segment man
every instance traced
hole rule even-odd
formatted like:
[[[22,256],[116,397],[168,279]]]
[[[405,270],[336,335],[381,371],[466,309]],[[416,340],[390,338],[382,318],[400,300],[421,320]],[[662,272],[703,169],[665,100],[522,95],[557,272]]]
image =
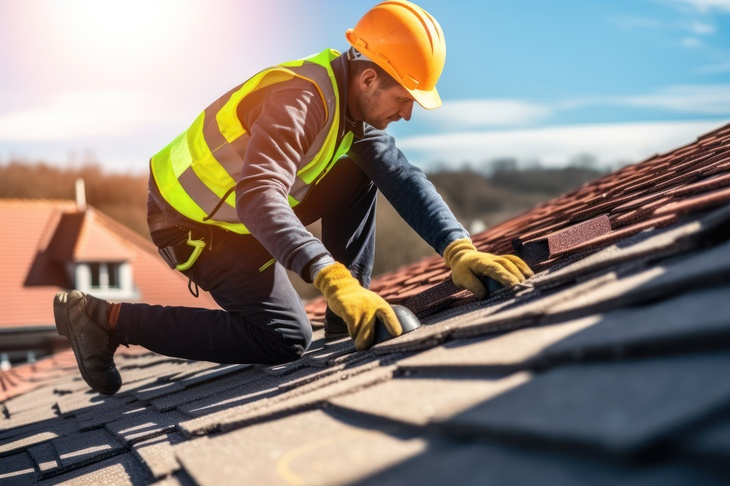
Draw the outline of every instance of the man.
[[[465,231],[421,171],[409,163],[384,131],[391,122],[411,118],[414,101],[431,110],[442,104],[436,88],[445,60],[445,40],[440,25],[418,5],[402,0],[388,0],[372,8],[345,36],[352,47],[343,55],[328,49],[312,57],[267,68],[224,95],[203,111],[190,128],[152,158],[148,220],[152,239],[167,262],[190,278],[189,288],[208,290],[223,310],[110,303],[76,291],[57,294],[53,308],[59,333],[69,337],[83,377],[95,391],[113,395],[122,384],[112,356],[118,344],[138,344],[164,355],[223,363],[283,363],[300,358],[311,342],[311,328],[302,304],[285,274],[289,268],[321,291],[328,302],[325,331],[328,338],[349,334],[359,350],[371,346],[376,318],[381,320],[393,336],[403,332],[391,306],[368,288],[373,267],[376,193],[378,188],[405,220],[447,261],[456,284],[482,298],[487,293],[478,276],[490,276],[509,287],[533,274],[517,256],[500,257],[478,252]],[[312,236],[304,226],[321,219],[322,241]]]

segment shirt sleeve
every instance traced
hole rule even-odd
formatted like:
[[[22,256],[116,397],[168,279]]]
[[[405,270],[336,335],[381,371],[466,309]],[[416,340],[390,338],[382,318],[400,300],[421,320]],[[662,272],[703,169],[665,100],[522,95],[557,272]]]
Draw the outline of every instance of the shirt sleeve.
[[[286,268],[299,274],[305,281],[310,282],[309,265],[314,261],[331,256],[322,243],[310,233],[295,214],[288,202],[288,194],[295,181],[300,162],[325,124],[325,109],[323,101],[312,84],[306,81],[296,79],[264,89],[263,95],[245,100],[249,103],[238,111],[250,137],[244,156],[243,167],[236,185],[236,206],[239,219],[275,259]]]
[[[466,238],[470,235],[457,220],[448,206],[422,171],[417,167],[408,162],[405,156],[396,146],[394,139],[384,131],[366,125],[363,138],[353,143],[349,155],[375,184],[385,197],[411,228],[441,255],[449,243],[457,239]]]

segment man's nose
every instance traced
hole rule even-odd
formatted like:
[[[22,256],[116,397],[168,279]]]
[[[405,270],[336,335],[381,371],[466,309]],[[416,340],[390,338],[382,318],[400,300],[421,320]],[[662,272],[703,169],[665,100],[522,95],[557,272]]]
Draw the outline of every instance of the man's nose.
[[[411,117],[413,108],[413,101],[409,101],[398,113],[401,118],[407,121],[409,121]]]

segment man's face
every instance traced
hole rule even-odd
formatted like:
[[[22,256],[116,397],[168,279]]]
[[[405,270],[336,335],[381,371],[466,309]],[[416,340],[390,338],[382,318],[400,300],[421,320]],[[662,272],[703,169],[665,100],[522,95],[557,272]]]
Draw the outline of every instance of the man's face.
[[[381,79],[376,78],[372,87],[366,91],[362,92],[358,100],[358,110],[363,121],[378,129],[385,129],[389,123],[398,121],[401,119],[410,120],[413,107],[414,99],[407,90],[398,84],[385,88],[381,86]]]

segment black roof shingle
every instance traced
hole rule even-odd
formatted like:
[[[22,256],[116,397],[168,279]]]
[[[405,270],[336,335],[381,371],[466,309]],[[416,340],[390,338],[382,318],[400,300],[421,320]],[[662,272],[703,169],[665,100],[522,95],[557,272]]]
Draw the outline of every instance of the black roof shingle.
[[[91,393],[76,371],[52,378],[0,403],[0,482],[53,484],[70,480],[84,484],[222,484],[234,479],[253,484],[617,484],[728,484],[730,477],[730,295],[730,125],[700,138],[697,142],[613,173],[474,237],[479,248],[496,252],[514,247],[531,258],[539,274],[513,289],[499,289],[481,302],[454,287],[440,258],[426,259],[374,280],[373,289],[416,312],[424,325],[411,333],[358,353],[349,339],[326,344],[318,327],[310,350],[298,361],[278,366],[220,365],[164,357],[136,348],[119,350],[116,360],[125,384],[117,395],[106,397]],[[314,320],[321,315],[321,300],[307,307]]]

